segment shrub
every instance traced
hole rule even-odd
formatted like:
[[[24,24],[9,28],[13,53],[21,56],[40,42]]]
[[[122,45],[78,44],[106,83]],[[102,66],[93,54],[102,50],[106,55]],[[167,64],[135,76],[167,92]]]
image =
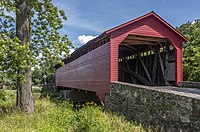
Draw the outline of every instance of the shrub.
[[[15,97],[15,93],[11,92],[7,92],[4,90],[0,90],[0,101],[6,101],[11,100]],[[11,89],[10,91],[12,91]]]
[[[6,100],[6,92],[4,90],[0,90],[0,100]]]

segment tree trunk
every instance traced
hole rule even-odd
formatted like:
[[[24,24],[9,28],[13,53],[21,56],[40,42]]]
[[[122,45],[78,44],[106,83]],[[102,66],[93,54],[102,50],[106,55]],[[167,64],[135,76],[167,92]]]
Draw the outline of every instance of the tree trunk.
[[[30,114],[34,113],[34,104],[32,92],[32,84],[31,73],[31,69],[27,69],[29,70],[26,70],[24,75],[25,77],[25,81],[24,81],[20,79],[17,80],[17,98],[16,105],[21,109],[25,111]],[[18,0],[16,7],[17,8],[16,17],[16,36],[21,40],[22,44],[28,44],[30,40],[29,20],[29,14],[30,10],[29,5],[29,0]],[[20,74],[23,72],[19,71],[18,70],[18,74]]]

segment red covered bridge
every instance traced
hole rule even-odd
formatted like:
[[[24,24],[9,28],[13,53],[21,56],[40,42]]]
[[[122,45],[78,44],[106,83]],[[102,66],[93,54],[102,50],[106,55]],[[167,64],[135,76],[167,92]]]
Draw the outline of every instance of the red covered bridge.
[[[133,83],[145,85],[159,86],[166,85],[177,85],[182,79],[182,42],[188,42],[188,39],[154,12],[151,12],[147,14],[123,24],[106,31],[96,38],[79,48],[73,53],[72,52],[71,57],[64,60],[65,65],[64,67],[56,66],[56,87],[59,89],[74,89],[94,92],[98,95],[99,99],[103,101],[106,93],[109,93],[109,84],[113,81],[117,81]]]

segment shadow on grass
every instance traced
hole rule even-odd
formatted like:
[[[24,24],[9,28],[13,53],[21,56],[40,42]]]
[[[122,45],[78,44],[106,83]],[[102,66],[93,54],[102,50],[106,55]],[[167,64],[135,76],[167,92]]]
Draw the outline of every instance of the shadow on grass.
[[[4,117],[11,114],[16,113],[23,112],[23,111],[19,109],[16,105],[16,90],[0,90],[0,118]],[[41,94],[42,89],[33,89],[33,94],[34,98],[39,98]]]
[[[7,115],[9,115],[13,113],[19,112],[20,110],[13,104],[14,105],[4,106],[0,105],[0,118],[5,117]]]
[[[15,91],[13,90],[0,90],[0,117],[7,116],[5,115],[10,114],[16,111],[18,111],[17,107],[15,105],[15,97],[16,99]]]

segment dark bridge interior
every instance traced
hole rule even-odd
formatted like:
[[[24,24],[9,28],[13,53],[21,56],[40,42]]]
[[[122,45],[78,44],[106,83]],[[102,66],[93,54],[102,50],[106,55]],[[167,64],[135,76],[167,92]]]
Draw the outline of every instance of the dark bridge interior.
[[[163,38],[159,38],[142,36],[137,36],[129,35],[119,46],[119,71],[118,80],[122,82],[126,82],[131,83],[149,85],[175,85],[175,52],[174,48],[167,39]]]

